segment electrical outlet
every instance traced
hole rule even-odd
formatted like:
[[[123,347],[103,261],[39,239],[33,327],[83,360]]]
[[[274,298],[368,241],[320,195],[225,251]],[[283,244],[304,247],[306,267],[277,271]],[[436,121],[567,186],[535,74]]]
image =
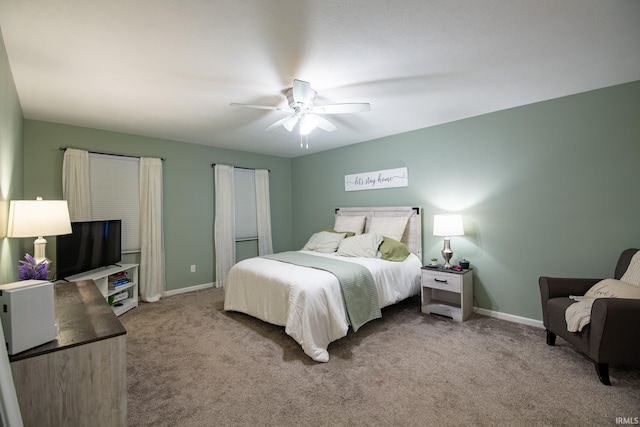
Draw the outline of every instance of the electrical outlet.
[[[196,265],[194,264],[190,266],[190,270],[192,273],[196,272]]]

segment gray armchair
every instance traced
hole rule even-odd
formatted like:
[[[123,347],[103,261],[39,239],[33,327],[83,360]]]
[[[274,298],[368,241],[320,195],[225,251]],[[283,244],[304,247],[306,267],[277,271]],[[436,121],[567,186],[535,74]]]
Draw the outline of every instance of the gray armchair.
[[[611,385],[609,377],[609,364],[635,365],[640,363],[640,300],[616,298],[606,298],[596,299],[592,307],[590,324],[584,327],[581,332],[568,332],[565,317],[565,309],[575,301],[569,298],[570,295],[583,295],[601,279],[587,279],[540,277],[539,282],[542,303],[543,323],[546,330],[546,340],[548,345],[553,346],[558,335],[572,344],[594,362],[599,379],[604,385]],[[614,278],[619,280],[626,270],[633,256],[639,249],[626,249],[620,256],[615,271]]]

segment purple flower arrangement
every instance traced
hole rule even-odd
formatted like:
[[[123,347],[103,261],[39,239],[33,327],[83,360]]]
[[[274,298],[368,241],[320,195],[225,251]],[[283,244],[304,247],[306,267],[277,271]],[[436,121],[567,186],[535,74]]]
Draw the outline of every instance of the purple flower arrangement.
[[[25,260],[20,260],[18,268],[19,272],[19,280],[28,280],[32,279],[41,280],[48,280],[49,276],[48,265],[45,259],[40,262],[36,262],[35,258],[27,253],[25,256]]]

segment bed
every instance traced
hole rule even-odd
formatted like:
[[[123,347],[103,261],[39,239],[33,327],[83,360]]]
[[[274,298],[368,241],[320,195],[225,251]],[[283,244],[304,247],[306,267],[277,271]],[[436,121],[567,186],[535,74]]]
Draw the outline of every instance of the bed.
[[[336,208],[334,229],[314,233],[302,250],[253,258],[238,262],[230,270],[225,287],[224,310],[244,313],[269,323],[285,327],[285,332],[301,345],[304,352],[315,361],[325,362],[329,361],[328,347],[330,343],[345,336],[350,326],[355,331],[368,322],[381,316],[381,309],[419,293],[422,261],[421,250],[421,224],[420,207],[376,207],[372,208]]]

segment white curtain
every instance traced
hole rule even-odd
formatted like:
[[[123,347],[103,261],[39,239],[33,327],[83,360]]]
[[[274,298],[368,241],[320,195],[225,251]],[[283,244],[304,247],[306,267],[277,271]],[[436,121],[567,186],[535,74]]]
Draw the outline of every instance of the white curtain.
[[[64,154],[62,174],[63,197],[68,203],[70,217],[71,221],[87,221],[91,220],[90,188],[89,167],[89,151],[67,148]]]
[[[255,176],[256,207],[257,219],[258,243],[258,256],[273,254],[271,227],[270,204],[269,181],[269,171],[262,169],[255,169]]]
[[[140,236],[141,244],[140,267],[140,295],[142,300],[148,302],[154,302],[160,299],[165,289],[165,258],[163,236],[162,196],[163,192],[162,161],[156,158],[140,158],[140,177],[139,181],[140,191]]]
[[[235,254],[236,250],[235,243],[234,180],[234,167],[223,165],[215,165],[214,169],[215,191],[215,209],[214,232],[215,258],[216,287],[224,287],[228,273],[231,268],[235,263]]]

